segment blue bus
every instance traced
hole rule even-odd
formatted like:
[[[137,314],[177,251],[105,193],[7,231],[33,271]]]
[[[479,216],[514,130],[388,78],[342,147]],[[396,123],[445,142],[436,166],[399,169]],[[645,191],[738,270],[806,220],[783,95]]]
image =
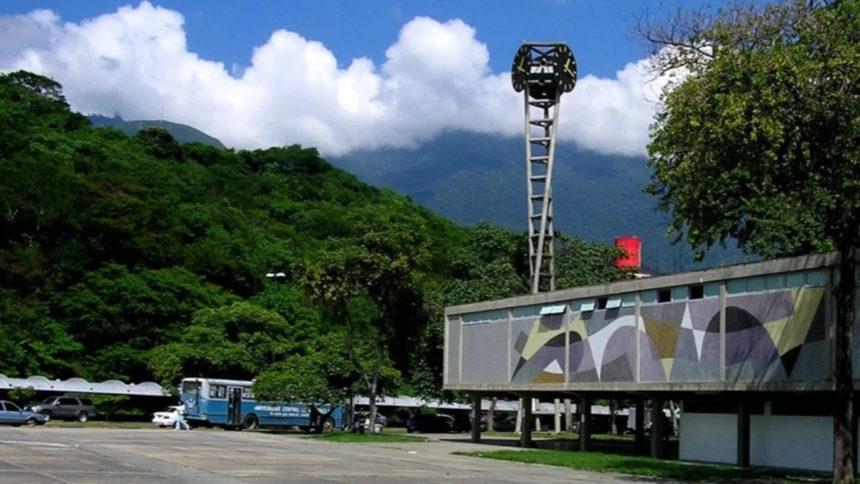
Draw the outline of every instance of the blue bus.
[[[271,427],[289,427],[296,426],[304,430],[310,429],[310,409],[303,404],[282,402],[256,402],[252,391],[253,381],[199,378],[184,378],[180,386],[180,398],[186,408],[188,424],[195,426],[216,426],[231,430],[252,429]],[[322,421],[322,430],[325,432],[344,427],[342,405]],[[326,405],[319,405],[320,419],[326,414],[330,407]]]

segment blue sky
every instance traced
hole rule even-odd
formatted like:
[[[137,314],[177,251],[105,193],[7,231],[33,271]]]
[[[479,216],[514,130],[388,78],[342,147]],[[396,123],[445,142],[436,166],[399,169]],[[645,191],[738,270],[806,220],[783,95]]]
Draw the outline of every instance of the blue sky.
[[[649,2],[640,0],[362,0],[159,0],[152,3],[181,12],[185,17],[189,48],[206,58],[221,60],[228,64],[246,65],[254,46],[263,45],[274,30],[282,28],[297,32],[309,39],[322,41],[342,61],[367,55],[380,64],[384,59],[385,51],[394,40],[405,22],[416,16],[428,16],[441,21],[459,18],[477,29],[477,38],[489,46],[493,71],[508,70],[514,51],[523,40],[566,41],[574,50],[582,72],[602,76],[611,76],[625,64],[642,58],[645,53],[643,45],[633,40],[632,29],[634,18]],[[38,8],[54,9],[64,20],[75,22],[115,10],[120,6],[139,3],[119,0],[4,0],[0,4],[0,13],[23,14]],[[692,0],[663,0],[663,8],[669,10],[678,5],[697,3]]]
[[[659,94],[669,79],[649,77],[646,46],[634,36],[635,19],[650,2],[639,0],[301,0],[153,0],[149,2],[114,0],[1,0],[0,11],[0,73],[24,68],[59,80],[72,107],[80,112],[145,119],[163,118],[197,127],[234,147],[253,148],[295,143],[317,146],[325,154],[337,155],[360,149],[417,146],[450,129],[516,136],[522,136],[522,102],[510,86],[509,70],[513,56],[522,41],[564,41],[574,50],[581,74],[576,89],[563,102],[559,135],[587,150],[625,156],[643,157]],[[661,0],[664,15],[680,5],[692,6],[704,0]]]

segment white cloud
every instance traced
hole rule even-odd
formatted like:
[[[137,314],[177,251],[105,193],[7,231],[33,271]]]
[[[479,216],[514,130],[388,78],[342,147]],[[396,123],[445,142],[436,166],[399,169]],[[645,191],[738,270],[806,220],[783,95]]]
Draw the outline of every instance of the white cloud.
[[[324,45],[283,29],[273,33],[267,43],[255,49],[249,63],[241,67],[204,59],[188,50],[182,14],[146,2],[79,23],[65,23],[52,12],[41,10],[22,16],[0,17],[0,34],[5,39],[0,52],[0,71],[24,69],[53,77],[64,85],[66,95],[75,110],[138,119],[164,118],[196,127],[235,147],[254,148],[297,143],[319,147],[324,154],[338,155],[357,149],[390,146],[409,147],[428,140],[446,129],[461,129],[520,136],[523,128],[522,99],[510,86],[508,73],[495,74],[490,71],[488,47],[476,39],[476,30],[460,20],[442,22],[420,16],[404,25],[397,40],[386,50],[386,61],[379,67],[367,58],[353,59],[344,69]],[[653,102],[663,82],[642,84],[647,60],[625,66],[614,79],[582,76],[575,91],[564,98],[560,136],[592,151],[633,156],[643,155],[654,108]]]

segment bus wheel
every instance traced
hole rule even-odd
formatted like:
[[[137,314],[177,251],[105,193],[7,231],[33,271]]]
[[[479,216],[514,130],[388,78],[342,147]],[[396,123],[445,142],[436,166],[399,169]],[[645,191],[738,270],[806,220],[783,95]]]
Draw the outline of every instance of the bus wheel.
[[[244,418],[243,423],[243,429],[253,430],[259,428],[259,422],[257,416],[253,414],[249,414]]]
[[[323,421],[322,430],[322,432],[325,433],[332,432],[335,428],[335,423],[334,421],[330,416]]]

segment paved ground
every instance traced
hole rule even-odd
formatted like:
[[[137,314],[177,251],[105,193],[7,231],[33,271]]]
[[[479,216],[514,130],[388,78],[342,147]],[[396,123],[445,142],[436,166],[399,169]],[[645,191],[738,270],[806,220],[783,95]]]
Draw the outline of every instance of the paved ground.
[[[456,456],[450,454],[458,450],[493,449],[485,445],[479,447],[461,440],[412,444],[349,444],[322,442],[291,436],[244,432],[94,429],[32,428],[0,428],[0,484],[249,484],[312,484],[355,483],[399,484],[460,483],[465,484],[538,482],[545,484],[587,482],[606,483],[634,480],[614,476]]]

